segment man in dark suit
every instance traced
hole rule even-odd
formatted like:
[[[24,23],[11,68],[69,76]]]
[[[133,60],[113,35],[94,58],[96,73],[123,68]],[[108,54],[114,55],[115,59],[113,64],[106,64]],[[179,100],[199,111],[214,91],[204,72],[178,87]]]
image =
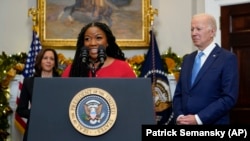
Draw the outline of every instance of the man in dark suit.
[[[224,49],[214,42],[214,38],[216,34],[217,29],[216,24],[214,17],[208,14],[202,13],[193,16],[191,23],[191,34],[192,40],[194,44],[198,50],[184,57],[181,69],[180,77],[176,88],[173,100],[173,106],[174,114],[176,121],[176,125],[195,125],[218,124],[230,124],[229,112],[237,102],[238,95],[239,79],[237,59],[236,55],[231,52]],[[200,69],[196,77],[193,74],[196,57],[199,52],[203,52],[201,57],[199,61]],[[193,82],[191,77],[195,77]]]

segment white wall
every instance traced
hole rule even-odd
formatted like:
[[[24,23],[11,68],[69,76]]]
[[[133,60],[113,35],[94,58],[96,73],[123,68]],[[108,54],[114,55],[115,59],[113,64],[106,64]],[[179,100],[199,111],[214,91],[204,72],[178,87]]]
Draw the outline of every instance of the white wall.
[[[155,18],[155,24],[156,32],[157,32],[156,36],[161,53],[162,52],[166,51],[169,47],[172,47],[172,50],[180,55],[182,55],[188,53],[192,50],[192,44],[190,36],[190,22],[189,22],[192,15],[192,7],[195,5],[192,5],[192,0],[184,0],[186,1],[180,0],[152,0],[152,4],[154,8],[157,8],[159,12],[158,17]]]
[[[0,29],[0,52],[4,51],[8,54],[10,54],[20,52],[28,52],[29,46],[31,41],[32,33],[32,24],[31,19],[28,18],[27,14],[28,8],[36,6],[36,4],[34,0],[26,0],[22,1],[16,0],[1,0],[0,9],[1,24]]]

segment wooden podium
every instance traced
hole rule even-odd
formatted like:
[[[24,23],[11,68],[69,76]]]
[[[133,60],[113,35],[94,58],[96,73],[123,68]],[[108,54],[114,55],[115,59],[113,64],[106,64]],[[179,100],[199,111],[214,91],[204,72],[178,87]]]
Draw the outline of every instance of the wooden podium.
[[[28,141],[140,141],[142,136],[141,129],[141,125],[146,124],[156,124],[152,92],[151,86],[151,82],[149,78],[135,78],[131,79],[123,78],[54,78],[35,78],[30,119],[28,134]],[[112,127],[108,131],[101,135],[95,136],[89,136],[81,133],[73,126],[69,116],[69,107],[76,94],[83,90],[89,88],[99,88],[108,92],[113,98],[117,106],[117,113],[116,119]]]

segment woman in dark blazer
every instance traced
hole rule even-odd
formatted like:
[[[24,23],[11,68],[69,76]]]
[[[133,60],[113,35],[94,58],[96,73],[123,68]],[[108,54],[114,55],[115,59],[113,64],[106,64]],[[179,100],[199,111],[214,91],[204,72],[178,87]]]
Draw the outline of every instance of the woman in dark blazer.
[[[36,57],[35,68],[35,72],[33,76],[34,77],[30,77],[24,78],[22,88],[21,87],[20,99],[19,99],[16,111],[17,114],[22,117],[27,119],[27,122],[25,131],[23,139],[23,141],[27,141],[27,134],[29,122],[31,104],[32,102],[32,94],[34,81],[35,77],[58,77],[59,75],[57,71],[58,67],[58,57],[56,51],[53,49],[47,48],[41,50]]]

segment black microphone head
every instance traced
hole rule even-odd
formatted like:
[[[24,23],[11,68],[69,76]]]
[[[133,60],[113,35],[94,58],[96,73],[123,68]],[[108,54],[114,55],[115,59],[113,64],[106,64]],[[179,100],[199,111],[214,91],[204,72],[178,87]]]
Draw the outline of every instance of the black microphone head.
[[[106,59],[106,48],[103,46],[99,46],[98,49],[98,58],[101,64],[103,64]]]
[[[89,51],[87,47],[83,46],[81,49],[81,51],[80,58],[81,58],[83,63],[87,63],[88,61],[89,55]]]

